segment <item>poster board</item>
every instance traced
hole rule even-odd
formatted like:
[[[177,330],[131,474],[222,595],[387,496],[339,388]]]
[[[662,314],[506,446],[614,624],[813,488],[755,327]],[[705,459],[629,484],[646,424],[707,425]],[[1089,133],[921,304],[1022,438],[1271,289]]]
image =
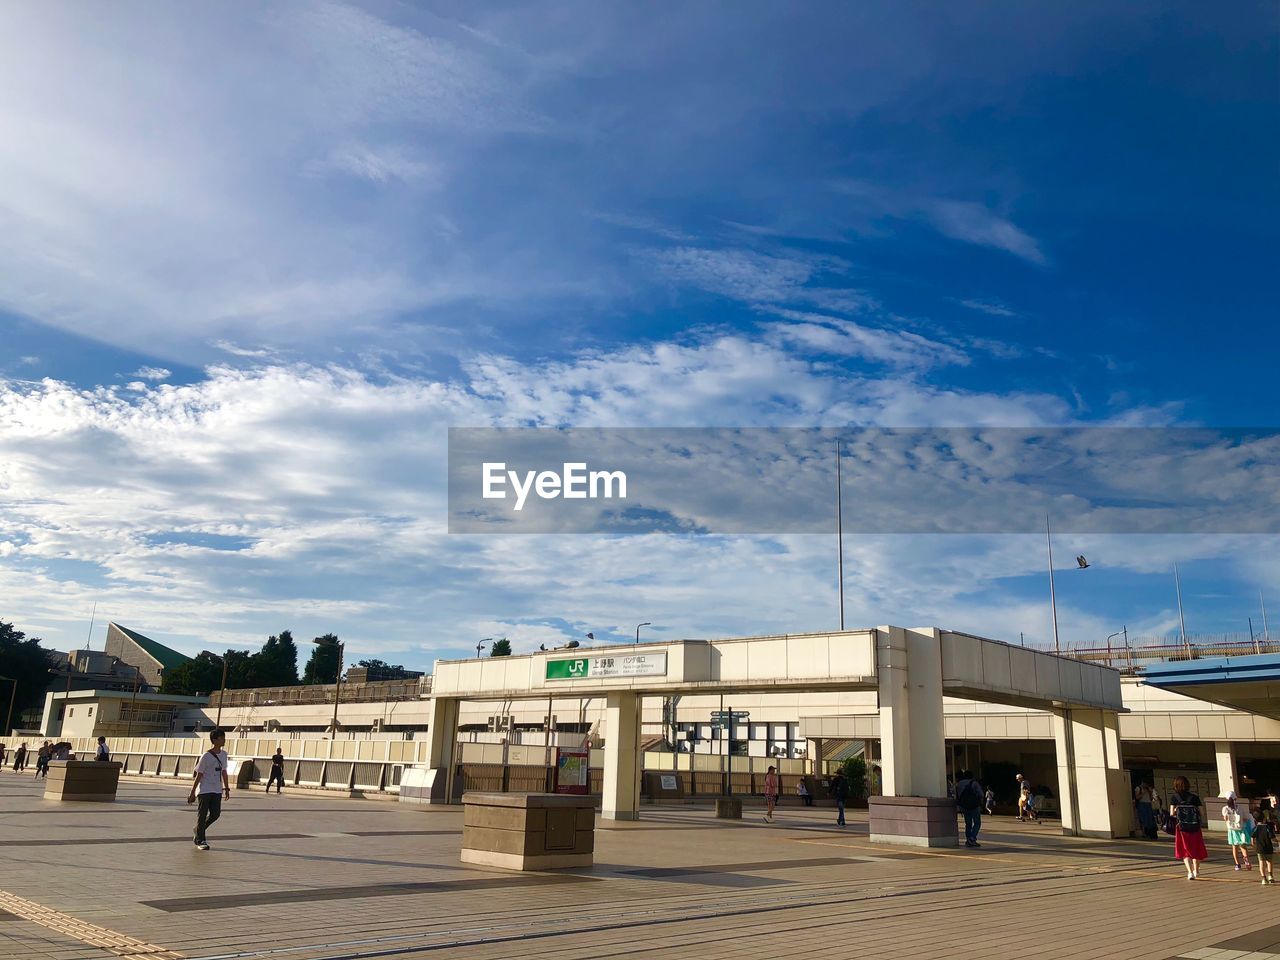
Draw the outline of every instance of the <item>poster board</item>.
[[[590,750],[585,747],[557,747],[556,752],[555,777],[555,794],[574,794],[585,795],[589,793],[589,772]]]

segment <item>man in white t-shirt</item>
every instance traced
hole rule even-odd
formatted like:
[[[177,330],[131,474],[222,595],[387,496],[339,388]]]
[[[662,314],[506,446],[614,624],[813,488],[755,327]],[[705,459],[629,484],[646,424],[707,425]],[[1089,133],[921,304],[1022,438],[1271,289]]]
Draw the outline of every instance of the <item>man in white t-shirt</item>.
[[[197,821],[194,831],[194,841],[196,848],[205,851],[210,849],[206,836],[207,828],[220,817],[222,799],[229,799],[230,791],[227,771],[228,757],[223,747],[225,743],[225,732],[218,728],[210,733],[211,748],[202,754],[196,766],[193,785],[187,803],[198,803]]]

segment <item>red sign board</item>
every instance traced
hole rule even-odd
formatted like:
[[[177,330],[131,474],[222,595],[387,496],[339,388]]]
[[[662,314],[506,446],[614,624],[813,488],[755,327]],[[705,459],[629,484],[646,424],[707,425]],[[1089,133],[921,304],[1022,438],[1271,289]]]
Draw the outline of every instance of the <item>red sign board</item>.
[[[558,747],[556,751],[555,784],[555,792],[559,794],[579,794],[584,795],[589,793],[589,772],[590,752],[588,748]]]

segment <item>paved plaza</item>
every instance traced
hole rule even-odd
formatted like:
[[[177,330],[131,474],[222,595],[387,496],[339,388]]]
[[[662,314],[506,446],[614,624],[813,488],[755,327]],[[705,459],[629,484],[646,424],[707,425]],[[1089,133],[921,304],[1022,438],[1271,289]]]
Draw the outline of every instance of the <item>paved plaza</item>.
[[[1202,882],[1188,884],[1169,844],[1064,839],[1055,828],[988,818],[980,850],[928,850],[872,845],[857,817],[842,831],[826,809],[783,809],[772,826],[750,809],[742,822],[718,822],[702,807],[646,807],[638,823],[597,821],[595,868],[560,873],[522,874],[468,867],[459,862],[462,816],[459,808],[414,808],[390,802],[236,791],[210,834],[211,852],[194,850],[184,784],[125,782],[115,804],[47,803],[32,776],[0,771],[0,956],[22,958],[264,958],[306,960],[371,957],[716,959],[745,957],[1016,958],[1188,957],[1197,960],[1264,960],[1280,953],[1280,892],[1258,885],[1255,873],[1234,874],[1224,843],[1212,840]]]

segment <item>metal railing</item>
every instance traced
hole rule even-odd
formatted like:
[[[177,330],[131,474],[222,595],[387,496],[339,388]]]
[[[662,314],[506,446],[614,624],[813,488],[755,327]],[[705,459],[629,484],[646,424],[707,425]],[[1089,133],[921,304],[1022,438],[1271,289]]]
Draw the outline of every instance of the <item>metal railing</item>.
[[[1222,639],[1190,638],[1185,643],[1164,638],[1143,638],[1126,644],[1101,647],[1077,647],[1064,651],[1066,655],[1076,659],[1111,666],[1127,674],[1141,673],[1147,664],[1154,662],[1173,662],[1222,657],[1236,657],[1280,653],[1280,641],[1257,638],[1249,639]]]
[[[335,696],[335,684],[303,685],[214,691],[210,696],[209,707],[264,707],[268,706],[333,704]],[[415,700],[430,695],[431,676],[405,680],[373,681],[341,684],[340,703],[377,702]]]

